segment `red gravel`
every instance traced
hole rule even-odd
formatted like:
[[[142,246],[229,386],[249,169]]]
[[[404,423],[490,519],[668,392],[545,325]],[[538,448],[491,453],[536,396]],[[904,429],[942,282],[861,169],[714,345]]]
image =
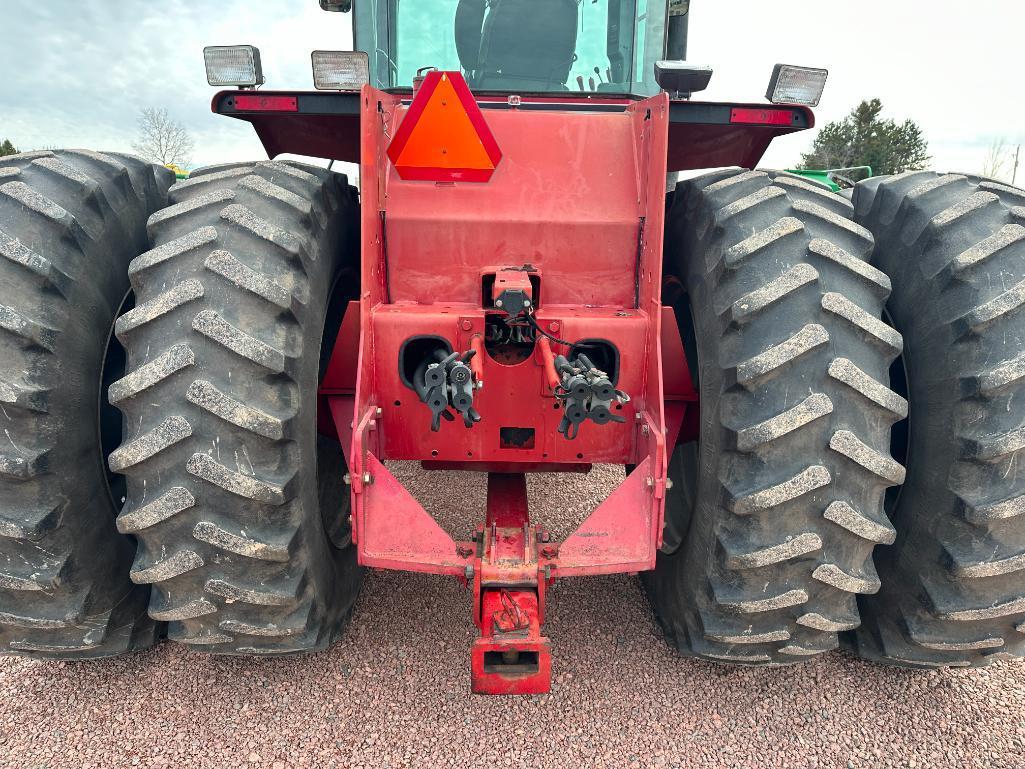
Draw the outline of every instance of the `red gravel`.
[[[329,651],[314,656],[271,660],[207,657],[168,643],[151,652],[99,663],[56,663],[0,657],[0,767],[334,767],[378,769],[401,767],[710,767],[1025,767],[1025,663],[1003,660],[986,669],[916,672],[873,666],[837,652],[802,666],[772,669],[728,668],[682,658],[664,643],[635,578],[619,577],[566,580],[552,590],[547,629],[555,650],[555,678],[551,695],[527,698],[482,698],[468,694],[468,650],[475,633],[469,615],[469,595],[455,581],[408,574],[371,574],[347,635]],[[559,500],[586,487],[587,479],[575,477],[565,489],[541,477],[530,486],[540,516],[558,525]],[[606,468],[592,475],[607,491],[618,471]],[[414,485],[425,482],[415,473],[397,468]],[[481,476],[462,477],[459,484],[482,484]]]

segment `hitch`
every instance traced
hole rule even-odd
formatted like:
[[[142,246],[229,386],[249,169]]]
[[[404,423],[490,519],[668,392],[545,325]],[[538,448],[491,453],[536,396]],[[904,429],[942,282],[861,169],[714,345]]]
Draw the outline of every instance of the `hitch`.
[[[529,523],[525,475],[492,473],[488,476],[487,513],[484,527],[478,530],[479,550],[474,565],[474,621],[482,633],[471,648],[471,689],[476,694],[539,694],[551,691],[551,644],[541,633],[544,616],[545,573],[551,569],[540,563],[537,543],[542,534]]]

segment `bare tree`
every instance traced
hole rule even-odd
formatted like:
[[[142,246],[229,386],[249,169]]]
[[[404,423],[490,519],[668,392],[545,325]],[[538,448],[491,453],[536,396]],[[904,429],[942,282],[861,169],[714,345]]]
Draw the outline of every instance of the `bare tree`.
[[[139,128],[139,140],[132,145],[135,151],[147,159],[163,165],[174,165],[187,168],[191,159],[191,154],[194,148],[194,142],[184,126],[171,118],[165,108],[151,108],[142,109],[138,120]]]
[[[995,138],[986,154],[981,172],[983,176],[995,179],[1001,179],[1008,157],[1008,147],[1003,138]]]

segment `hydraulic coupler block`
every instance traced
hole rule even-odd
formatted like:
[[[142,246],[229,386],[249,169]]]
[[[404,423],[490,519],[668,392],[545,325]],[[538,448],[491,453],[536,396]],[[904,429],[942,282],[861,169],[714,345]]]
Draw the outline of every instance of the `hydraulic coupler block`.
[[[414,375],[414,386],[421,400],[432,411],[431,431],[439,432],[441,419],[454,422],[455,417],[449,409],[453,409],[461,415],[465,426],[469,428],[482,419],[473,405],[474,400],[475,378],[470,363],[476,353],[473,349],[463,353],[454,352],[447,355],[443,350],[436,350],[432,357],[421,362]]]
[[[561,355],[554,357],[554,367],[561,383],[555,392],[555,397],[563,403],[564,413],[558,431],[571,440],[576,437],[581,423],[589,419],[599,425],[604,425],[610,422],[625,422],[624,418],[615,414],[613,404],[624,405],[630,401],[630,397],[624,392],[615,389],[607,373],[597,368],[585,354],[580,354],[572,361]]]

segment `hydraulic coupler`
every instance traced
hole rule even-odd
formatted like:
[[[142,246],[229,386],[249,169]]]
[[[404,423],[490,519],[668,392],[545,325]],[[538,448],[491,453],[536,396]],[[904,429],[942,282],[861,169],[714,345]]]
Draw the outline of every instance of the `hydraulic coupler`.
[[[432,413],[431,431],[439,432],[441,419],[454,422],[455,416],[449,411],[450,407],[460,414],[466,427],[470,428],[482,418],[473,406],[475,384],[473,372],[470,363],[477,351],[471,349],[464,353],[455,352],[447,354],[442,350],[436,350],[433,355],[434,360],[426,359],[418,366],[414,375],[414,386],[422,402],[426,404]]]
[[[571,362],[563,355],[554,356],[554,367],[560,382],[554,396],[563,403],[564,413],[558,431],[571,440],[576,437],[581,423],[589,419],[599,425],[604,425],[610,422],[625,422],[624,418],[613,413],[613,402],[623,405],[630,401],[630,397],[624,392],[615,389],[607,373],[597,368],[585,354],[581,353]]]

